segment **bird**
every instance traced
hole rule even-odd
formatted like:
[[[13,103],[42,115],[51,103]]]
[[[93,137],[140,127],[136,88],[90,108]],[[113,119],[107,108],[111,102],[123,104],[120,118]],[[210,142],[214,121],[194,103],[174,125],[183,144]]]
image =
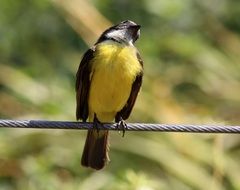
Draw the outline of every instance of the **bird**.
[[[93,122],[93,128],[89,129],[88,130],[81,160],[82,166],[89,167],[96,170],[102,169],[110,161],[108,156],[109,146],[108,138],[109,134],[109,130],[99,130],[99,126],[103,124],[115,121],[118,127],[124,131],[127,127],[125,121],[130,115],[142,84],[143,72],[143,62],[139,52],[134,44],[140,36],[140,30],[141,26],[130,20],[125,20],[105,30],[100,36],[95,44],[84,53],[78,68],[76,75],[76,86],[75,84],[77,106],[76,107],[76,116],[77,120]]]

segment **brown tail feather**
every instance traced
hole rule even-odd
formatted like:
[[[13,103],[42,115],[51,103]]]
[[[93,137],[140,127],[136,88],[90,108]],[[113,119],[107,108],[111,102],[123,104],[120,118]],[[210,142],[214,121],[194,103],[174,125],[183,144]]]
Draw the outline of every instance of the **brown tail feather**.
[[[94,169],[99,170],[103,168],[109,160],[108,153],[108,130],[102,130],[98,131],[95,129],[89,129],[88,132],[85,144],[81,161],[81,164],[86,167],[90,167]]]

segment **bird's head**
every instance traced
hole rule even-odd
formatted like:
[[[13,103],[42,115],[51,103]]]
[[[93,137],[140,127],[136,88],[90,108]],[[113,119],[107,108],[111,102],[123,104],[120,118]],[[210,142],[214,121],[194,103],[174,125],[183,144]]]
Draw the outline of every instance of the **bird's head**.
[[[129,45],[131,45],[139,38],[140,34],[140,28],[141,26],[137,24],[132,21],[128,20],[124,21],[122,21],[122,22],[109,28],[105,31],[103,33],[98,40],[97,43],[102,42],[106,40],[112,40],[121,43]]]

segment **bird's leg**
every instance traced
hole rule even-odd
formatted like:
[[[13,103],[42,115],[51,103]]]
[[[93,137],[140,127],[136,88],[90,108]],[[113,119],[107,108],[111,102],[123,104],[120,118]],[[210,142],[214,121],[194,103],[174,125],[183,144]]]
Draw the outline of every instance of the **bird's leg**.
[[[99,129],[102,127],[102,123],[97,119],[96,113],[94,113],[93,127],[93,128],[97,130],[98,134],[99,133]]]
[[[117,121],[116,129],[120,131],[121,129],[123,133],[122,132],[122,137],[124,137],[125,133],[125,132],[128,128],[127,124],[126,123],[122,118],[120,115],[118,119],[117,117],[116,123]]]

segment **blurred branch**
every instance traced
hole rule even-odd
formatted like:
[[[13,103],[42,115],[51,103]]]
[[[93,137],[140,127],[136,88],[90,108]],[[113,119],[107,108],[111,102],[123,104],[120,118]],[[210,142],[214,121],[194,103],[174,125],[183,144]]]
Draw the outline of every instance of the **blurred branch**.
[[[37,105],[43,102],[48,98],[49,94],[49,92],[47,88],[38,82],[34,80],[27,75],[25,74],[21,71],[13,68],[14,67],[7,66],[7,64],[0,64],[0,85],[2,82],[2,84],[10,89],[26,98]]]
[[[0,91],[0,108],[5,108],[0,110],[0,115],[5,116],[10,116],[15,118],[19,116],[20,115],[26,114],[30,112],[30,113],[34,113],[36,110],[31,106],[25,104],[21,101],[18,100],[13,94],[7,93],[3,91]],[[1,81],[0,83],[1,85]]]
[[[73,0],[69,1],[61,0],[52,0],[53,4],[64,12],[64,17],[66,20],[72,27],[82,38],[89,46],[92,45],[103,31],[104,30],[111,25],[110,21],[109,21],[92,5],[87,1],[81,0]]]

